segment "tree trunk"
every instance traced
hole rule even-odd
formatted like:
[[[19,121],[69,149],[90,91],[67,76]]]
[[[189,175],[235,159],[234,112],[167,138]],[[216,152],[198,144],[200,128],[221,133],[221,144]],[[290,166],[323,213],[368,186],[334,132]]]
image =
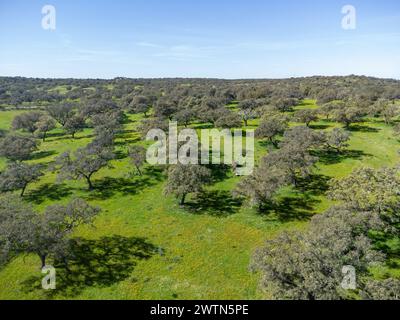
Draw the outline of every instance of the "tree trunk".
[[[136,165],[136,168],[140,176],[142,176],[142,173],[139,166]]]
[[[40,255],[41,263],[41,269],[43,269],[46,265],[46,256],[48,255],[44,254],[40,254],[39,257]]]
[[[23,197],[26,189],[27,188],[27,184],[25,184],[22,189],[20,195],[20,197]]]
[[[244,119],[244,123],[247,128],[248,125],[248,120]]]
[[[278,142],[271,137],[272,138],[269,138],[270,143],[272,143],[272,145],[276,148],[278,148]]]
[[[93,185],[91,181],[91,177],[89,176],[87,177],[85,177],[88,185],[88,190],[90,191],[94,189]]]
[[[46,137],[46,133],[44,131],[43,136],[43,140],[41,141],[45,142]]]
[[[180,205],[184,205],[185,203],[186,194],[183,194],[180,202]]]

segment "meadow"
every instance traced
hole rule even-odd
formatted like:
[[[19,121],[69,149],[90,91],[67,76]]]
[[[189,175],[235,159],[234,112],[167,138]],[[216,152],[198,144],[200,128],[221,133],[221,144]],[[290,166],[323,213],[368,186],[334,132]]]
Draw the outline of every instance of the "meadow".
[[[234,198],[231,193],[240,179],[228,171],[223,174],[199,196],[191,196],[184,207],[180,206],[175,198],[164,195],[165,174],[162,168],[146,165],[142,176],[137,175],[127,156],[127,146],[134,144],[143,144],[136,128],[142,116],[129,114],[123,130],[116,140],[117,158],[111,162],[112,167],[103,169],[94,176],[95,189],[88,192],[84,181],[69,181],[57,183],[57,173],[49,172],[37,183],[29,185],[24,198],[40,210],[53,203],[66,203],[74,197],[80,197],[102,209],[93,226],[82,226],[73,235],[80,239],[72,266],[72,274],[67,279],[62,268],[57,269],[57,290],[45,292],[40,285],[42,276],[38,257],[34,255],[19,255],[0,270],[0,299],[221,299],[263,299],[258,287],[259,275],[248,270],[252,254],[265,240],[273,237],[283,230],[306,228],[309,218],[329,208],[334,203],[326,198],[325,193],[329,179],[348,175],[353,169],[364,165],[376,168],[398,164],[399,141],[393,136],[392,126],[386,125],[382,119],[374,118],[352,126],[350,145],[342,155],[322,154],[310,181],[295,188],[286,188],[280,192],[276,205],[266,212],[261,213]],[[50,164],[57,155],[69,150],[74,150],[89,143],[93,137],[90,129],[77,133],[75,140],[63,134],[61,129],[54,129],[29,162]],[[22,111],[0,111],[0,129],[8,130],[14,116]],[[342,125],[321,119],[311,124],[314,129],[328,131]],[[268,152],[268,145],[263,141],[256,141],[256,159]],[[396,264],[393,268],[376,269],[376,275],[390,273],[400,277],[400,271]],[[305,100],[294,109],[318,108],[314,100]],[[249,122],[249,128],[255,128],[259,122],[258,118]],[[5,160],[0,158],[0,170],[5,166]]]

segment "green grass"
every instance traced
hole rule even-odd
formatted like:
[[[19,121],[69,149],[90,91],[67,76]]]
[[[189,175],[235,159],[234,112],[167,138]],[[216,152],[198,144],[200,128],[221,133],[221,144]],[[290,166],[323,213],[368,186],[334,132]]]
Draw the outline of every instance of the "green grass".
[[[94,227],[86,226],[80,227],[73,236],[85,239],[86,255],[97,257],[90,267],[83,257],[74,268],[74,279],[65,284],[61,279],[59,289],[50,293],[38,288],[42,275],[39,269],[40,261],[35,255],[19,256],[0,270],[0,299],[224,299],[258,299],[262,297],[258,289],[258,275],[249,272],[248,268],[252,252],[266,240],[283,230],[304,228],[310,216],[322,212],[332,204],[323,194],[324,181],[332,177],[344,177],[359,165],[378,167],[398,163],[399,142],[392,136],[392,128],[376,120],[365,123],[353,133],[347,157],[323,159],[317,166],[314,187],[301,192],[289,188],[282,190],[277,207],[268,214],[260,214],[245,205],[241,206],[231,198],[230,193],[240,179],[229,174],[226,178],[209,187],[205,197],[199,199],[189,198],[186,208],[179,207],[175,198],[162,195],[165,177],[162,171],[147,166],[142,177],[129,175],[134,170],[126,157],[126,143],[142,143],[134,129],[142,116],[133,115],[126,127],[126,132],[118,138],[117,144],[121,157],[111,163],[113,167],[104,169],[94,176],[95,191],[87,192],[84,181],[68,181],[62,184],[55,184],[56,175],[50,171],[37,183],[28,187],[26,197],[38,210],[57,202],[65,203],[73,197],[79,196],[102,208],[102,213],[96,218]],[[77,134],[77,139],[73,140],[63,135],[59,128],[50,133],[48,140],[41,145],[34,162],[50,163],[57,155],[67,150],[73,150],[86,144],[92,139],[90,130]],[[13,117],[18,111],[0,112],[0,129],[8,129]],[[338,124],[323,121],[311,124],[316,128],[330,130]],[[257,158],[267,153],[267,147],[259,141],[256,146]],[[299,108],[316,108],[314,101],[304,101]],[[376,270],[378,275],[398,270]],[[250,122],[251,127],[257,125],[258,119]],[[104,242],[107,247],[113,254],[104,251]],[[111,238],[117,234],[121,238]]]

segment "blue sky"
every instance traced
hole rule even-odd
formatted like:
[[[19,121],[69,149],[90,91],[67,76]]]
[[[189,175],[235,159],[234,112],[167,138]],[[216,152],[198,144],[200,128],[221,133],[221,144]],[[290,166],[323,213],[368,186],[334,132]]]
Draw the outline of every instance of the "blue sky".
[[[55,0],[0,0],[0,76],[100,78],[127,77],[201,77],[224,78],[278,78],[298,76],[359,74],[400,79],[400,0],[394,0],[210,0]],[[349,4],[357,9],[357,26],[355,30],[345,30],[341,28],[342,7]],[[56,30],[52,31],[41,29],[42,16],[41,9],[46,3],[56,7]]]

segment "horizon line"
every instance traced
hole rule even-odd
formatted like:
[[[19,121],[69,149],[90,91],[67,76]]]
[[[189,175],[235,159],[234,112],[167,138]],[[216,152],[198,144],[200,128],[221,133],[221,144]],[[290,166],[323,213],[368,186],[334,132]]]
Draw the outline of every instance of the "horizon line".
[[[84,77],[43,77],[8,75],[0,75],[0,78],[16,78],[29,79],[36,80],[34,79],[49,80],[96,80],[109,81],[121,79],[130,80],[183,80],[187,79],[196,80],[208,80],[231,81],[253,81],[258,80],[262,81],[279,80],[300,79],[305,78],[319,78],[317,77],[326,78],[341,78],[350,77],[369,78],[400,81],[400,76],[399,78],[389,77],[382,77],[370,75],[357,74],[339,75],[322,75],[314,74],[316,75],[302,76],[281,77],[273,78],[264,77],[244,78],[226,78],[204,77],[184,77],[180,76],[158,77],[133,77],[119,76],[110,78]]]

